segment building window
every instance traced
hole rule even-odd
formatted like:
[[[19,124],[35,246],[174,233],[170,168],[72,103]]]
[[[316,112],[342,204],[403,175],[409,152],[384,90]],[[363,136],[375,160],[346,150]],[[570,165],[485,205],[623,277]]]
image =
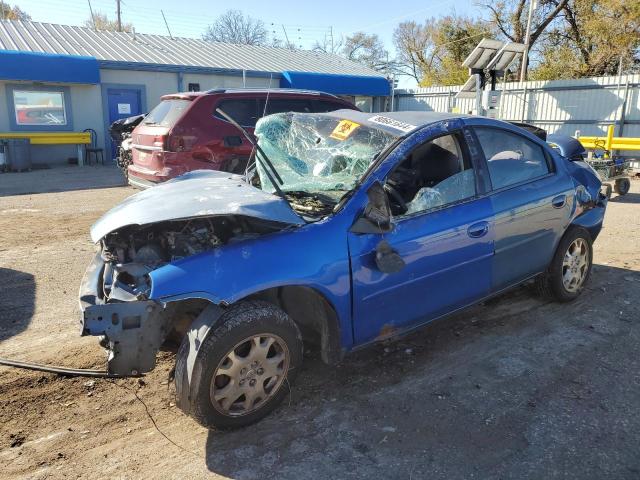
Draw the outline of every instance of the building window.
[[[73,120],[71,104],[71,91],[70,86],[30,84],[6,84],[6,99],[9,113],[8,118],[10,131],[42,132],[73,131]]]
[[[64,91],[48,90],[19,90],[15,89],[13,92],[13,99],[16,125],[23,126],[65,126],[68,124],[65,110]]]
[[[198,83],[188,83],[188,91],[191,92],[199,92],[200,90],[200,84]]]

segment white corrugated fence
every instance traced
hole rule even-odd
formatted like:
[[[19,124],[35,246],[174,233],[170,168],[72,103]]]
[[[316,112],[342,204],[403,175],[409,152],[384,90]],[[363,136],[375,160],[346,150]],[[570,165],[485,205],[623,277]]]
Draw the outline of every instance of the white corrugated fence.
[[[640,75],[623,75],[566,80],[498,83],[496,89],[503,91],[498,116],[502,120],[527,122],[545,129],[550,133],[558,133],[574,135],[577,129],[584,135],[605,135],[608,125],[616,125],[615,136],[640,137]],[[395,90],[395,111],[408,110],[469,113],[475,108],[475,99],[471,98],[456,99],[455,95],[461,86],[419,88],[414,90]],[[638,156],[638,152],[620,152]]]

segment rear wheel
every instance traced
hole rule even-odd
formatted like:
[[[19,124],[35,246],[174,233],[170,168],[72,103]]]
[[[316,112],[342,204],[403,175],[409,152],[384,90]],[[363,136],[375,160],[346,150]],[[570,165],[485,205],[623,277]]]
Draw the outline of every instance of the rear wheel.
[[[615,185],[614,188],[615,192],[619,194],[620,195],[625,195],[629,192],[630,188],[630,180],[627,178],[620,178],[615,181]]]
[[[176,373],[176,386],[178,398],[188,398],[187,405],[181,405],[182,409],[204,426],[227,429],[245,426],[260,420],[276,408],[289,392],[289,387],[302,363],[302,339],[297,326],[284,311],[267,302],[251,301],[237,304],[229,308],[221,317],[217,327],[204,339],[194,364],[189,386]],[[184,368],[189,350],[186,337],[178,353],[177,368]],[[184,395],[183,388],[189,388],[188,396]]]
[[[558,301],[565,302],[572,301],[580,295],[590,275],[593,255],[591,236],[586,229],[579,227],[572,227],[562,238],[550,265],[546,273],[541,275],[536,282],[538,290],[543,296],[550,297]]]
[[[612,186],[609,184],[603,184],[604,189],[604,193],[607,199],[610,199],[612,194]]]

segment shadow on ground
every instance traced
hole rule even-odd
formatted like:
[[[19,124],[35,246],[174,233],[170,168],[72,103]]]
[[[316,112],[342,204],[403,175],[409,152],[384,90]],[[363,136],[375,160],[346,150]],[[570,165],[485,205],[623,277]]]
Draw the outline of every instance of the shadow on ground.
[[[625,195],[619,195],[615,196],[610,199],[611,202],[620,203],[631,203],[633,204],[640,203],[640,194],[638,193],[628,193]]]
[[[457,315],[436,322],[396,342],[378,345],[347,356],[341,365],[327,368],[316,358],[308,358],[287,403],[258,424],[232,432],[210,431],[205,447],[208,470],[232,479],[309,478],[633,478],[640,477],[640,408],[640,356],[636,355],[640,338],[640,322],[635,305],[640,293],[640,273],[596,264],[591,282],[581,297],[568,305],[539,300],[527,285]]]
[[[1,342],[24,331],[28,326],[34,313],[35,299],[35,281],[33,275],[23,272],[0,267],[0,342]]]

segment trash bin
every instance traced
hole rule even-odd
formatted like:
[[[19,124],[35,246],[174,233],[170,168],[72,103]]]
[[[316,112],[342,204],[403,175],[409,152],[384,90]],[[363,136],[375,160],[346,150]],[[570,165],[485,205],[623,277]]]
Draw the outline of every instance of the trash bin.
[[[32,165],[31,162],[30,139],[17,138],[15,139],[8,139],[9,168],[14,171],[19,171],[30,170]]]
[[[8,154],[7,141],[5,140],[0,140],[0,172],[5,172],[8,168]]]

